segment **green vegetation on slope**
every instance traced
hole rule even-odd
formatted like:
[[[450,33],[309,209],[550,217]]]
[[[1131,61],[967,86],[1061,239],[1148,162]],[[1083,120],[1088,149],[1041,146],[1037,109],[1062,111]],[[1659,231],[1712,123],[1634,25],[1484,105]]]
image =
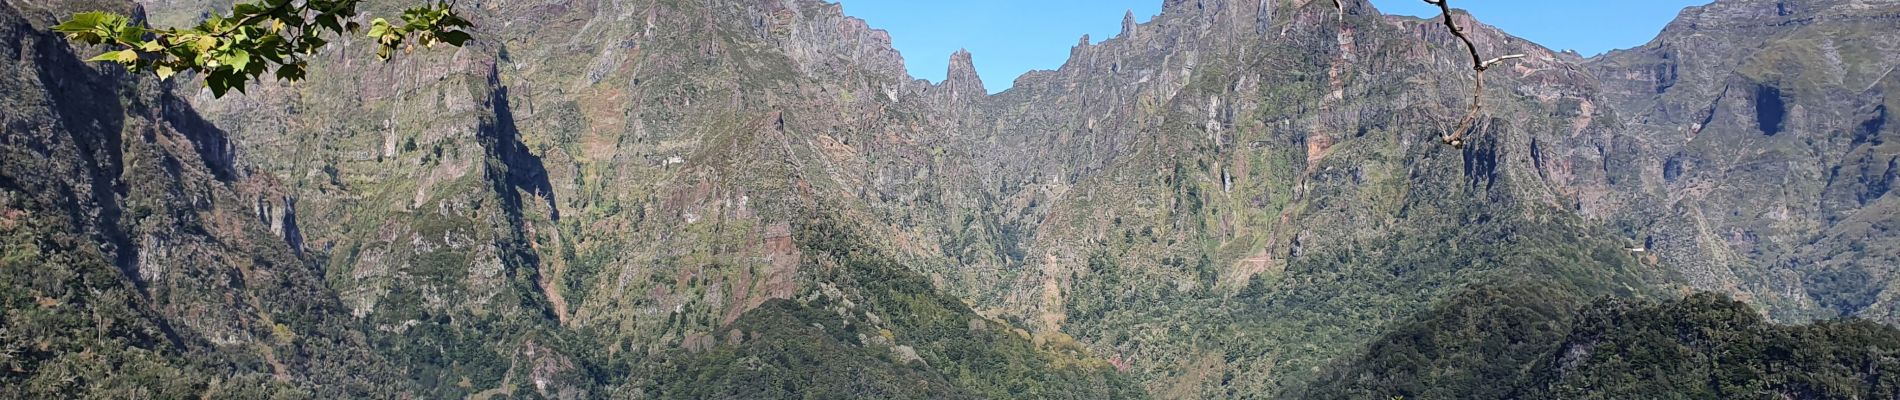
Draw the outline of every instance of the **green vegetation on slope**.
[[[0,192],[5,198],[0,217],[0,306],[6,310],[0,328],[0,398],[52,398],[77,395],[104,398],[183,398],[218,392],[207,390],[213,379],[229,382],[245,391],[221,392],[232,396],[256,398],[288,389],[254,368],[218,368],[193,361],[178,351],[175,334],[143,304],[137,293],[121,281],[121,275],[97,252],[86,248],[90,242],[79,236],[62,232],[59,219],[25,213],[11,192]]]
[[[804,224],[795,235],[809,260],[804,268],[815,269],[822,289],[796,300],[774,300],[749,312],[715,338],[724,344],[711,351],[688,358],[657,377],[653,393],[668,397],[701,398],[1062,398],[1089,399],[1146,397],[1140,388],[1073,343],[1035,343],[1024,332],[978,315],[960,301],[937,291],[927,279],[894,261],[826,217]]]
[[[1439,304],[1432,312],[1399,325],[1367,348],[1362,356],[1334,366],[1300,398],[1500,398],[1603,399],[1634,398],[1893,398],[1900,393],[1900,330],[1863,320],[1830,321],[1800,326],[1773,325],[1749,306],[1719,294],[1698,293],[1676,301],[1662,302],[1606,298],[1589,304],[1549,285],[1527,283],[1476,287]]]
[[[1310,396],[1506,397],[1581,382],[1636,388],[1608,361],[1602,375],[1545,373],[1579,324],[1574,314],[1595,296],[1644,297],[1668,290],[1685,268],[1624,250],[1645,237],[1689,237],[1645,229],[1640,218],[1604,226],[1606,192],[1647,174],[1621,151],[1634,143],[1573,61],[1474,24],[1483,41],[1537,55],[1492,73],[1495,122],[1464,152],[1431,144],[1468,100],[1464,52],[1435,24],[1354,11],[1342,22],[1324,1],[1250,17],[1245,9],[1169,2],[1163,16],[1112,41],[1078,46],[1066,71],[1032,74],[1002,97],[956,97],[957,77],[940,86],[911,81],[878,34],[819,0],[600,2],[491,2],[466,10],[493,39],[452,54],[417,54],[395,64],[351,63],[343,52],[327,52],[300,85],[260,84],[240,99],[195,101],[220,131],[184,140],[116,125],[116,113],[191,107],[114,102],[115,90],[54,90],[102,96],[51,100],[71,125],[97,125],[131,150],[178,143],[177,153],[128,153],[120,199],[107,192],[76,195],[127,210],[127,221],[39,221],[70,252],[104,252],[75,279],[43,239],[13,239],[6,306],[22,322],[90,333],[62,343],[51,328],[5,337],[17,369],[0,387],[26,398],[75,390],[127,398],[153,377],[193,377],[153,390],[153,397],[184,397],[229,388],[330,397],[945,398],[1080,397],[1261,398],[1319,383]],[[252,199],[206,199],[221,186],[210,177],[166,175],[202,164],[222,179],[275,175],[300,204],[309,248],[294,255],[247,215]],[[1843,309],[1883,309],[1879,269],[1842,266],[1847,273],[1811,277]],[[55,180],[121,170],[69,171],[25,162],[110,157],[120,143],[81,144],[82,155],[6,153],[4,172]],[[71,307],[36,311],[41,296],[83,302],[87,292],[133,305],[87,320]],[[59,199],[1,209],[0,225],[53,213],[104,215],[99,209],[61,210]],[[203,220],[241,220],[243,231],[209,238],[252,245],[194,247]],[[194,18],[232,0],[177,0],[153,12]],[[1872,267],[1883,247],[1829,239],[1816,257],[1866,249]],[[184,345],[137,335],[148,325],[178,328]],[[143,271],[168,277],[147,301],[135,289]],[[363,15],[392,15],[411,0],[374,0]],[[136,227],[126,240],[99,237],[93,224]],[[1824,373],[1856,361],[1836,357],[1801,365]],[[844,215],[811,221],[810,204],[838,207]],[[77,390],[54,379],[69,370],[88,370]],[[1840,238],[1892,225],[1858,220]],[[5,100],[42,108],[45,101],[7,91]],[[41,140],[9,129],[0,146]],[[60,192],[29,184],[12,192],[46,196]],[[43,81],[88,68],[47,68]],[[29,54],[72,58],[41,45]],[[143,270],[124,256],[153,256]],[[239,260],[242,269],[198,260]]]

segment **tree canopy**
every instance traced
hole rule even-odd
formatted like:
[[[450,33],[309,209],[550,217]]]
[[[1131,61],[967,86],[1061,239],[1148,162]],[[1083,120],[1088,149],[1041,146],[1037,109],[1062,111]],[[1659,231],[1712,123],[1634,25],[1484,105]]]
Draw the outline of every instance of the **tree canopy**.
[[[243,92],[247,83],[260,78],[269,71],[280,80],[297,81],[305,77],[309,57],[331,42],[325,36],[364,33],[377,43],[377,58],[387,61],[399,50],[412,51],[418,43],[426,48],[441,44],[460,46],[472,39],[466,29],[473,24],[455,14],[448,2],[438,2],[405,10],[397,22],[378,17],[370,21],[366,32],[356,20],[360,0],[262,0],[234,5],[228,13],[216,14],[191,28],[153,28],[124,15],[107,12],[82,12],[52,28],[77,42],[113,48],[88,61],[116,62],[137,73],[150,73],[162,79],[187,71],[200,74],[215,96],[221,97],[233,89]]]

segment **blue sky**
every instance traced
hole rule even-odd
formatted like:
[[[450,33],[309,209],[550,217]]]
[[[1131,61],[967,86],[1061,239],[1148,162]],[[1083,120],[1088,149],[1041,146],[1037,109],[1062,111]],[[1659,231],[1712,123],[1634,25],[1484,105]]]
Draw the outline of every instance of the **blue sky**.
[[[1059,68],[1080,36],[1087,33],[1096,42],[1118,35],[1123,14],[1131,9],[1142,23],[1159,13],[1161,0],[840,0],[847,14],[867,20],[873,27],[890,31],[896,48],[903,54],[912,76],[936,82],[944,78],[950,53],[962,48],[972,51],[979,74],[992,92],[1004,90],[1024,71]],[[1573,49],[1588,56],[1609,50],[1639,46],[1655,36],[1683,7],[1705,4],[1710,0],[1453,0],[1453,6],[1469,10],[1481,20],[1556,50]],[[1437,14],[1436,9],[1420,0],[1371,0],[1384,13],[1429,17]]]

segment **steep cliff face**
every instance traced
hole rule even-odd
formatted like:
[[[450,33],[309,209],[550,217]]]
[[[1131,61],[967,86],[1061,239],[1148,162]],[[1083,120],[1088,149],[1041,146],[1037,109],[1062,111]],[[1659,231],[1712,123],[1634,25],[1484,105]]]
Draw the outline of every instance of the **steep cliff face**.
[[[194,98],[211,121],[231,128],[246,156],[295,187],[308,254],[324,263],[330,284],[357,318],[393,336],[379,346],[416,367],[412,375],[451,394],[505,393],[534,380],[518,349],[536,348],[599,380],[613,394],[679,395],[743,384],[773,386],[771,379],[695,383],[702,375],[673,376],[675,367],[776,355],[732,353],[740,345],[771,350],[806,338],[787,325],[760,332],[758,320],[808,319],[834,312],[844,318],[806,322],[857,332],[840,346],[814,350],[846,357],[893,358],[951,386],[940,389],[993,398],[1017,390],[1058,395],[1055,382],[1086,380],[1114,395],[1130,389],[1085,351],[1030,341],[993,322],[911,278],[951,268],[937,239],[981,199],[971,179],[938,104],[972,104],[985,95],[967,53],[959,56],[967,74],[938,85],[908,78],[886,35],[842,14],[837,5],[809,1],[611,2],[490,2],[464,8],[482,31],[480,44],[452,52],[422,52],[389,65],[363,62],[345,38],[303,85],[270,84],[226,99]],[[849,241],[857,249],[812,250],[809,231],[878,239]],[[593,381],[565,389],[558,378],[542,395],[585,394]],[[903,285],[875,290],[866,281],[902,280]],[[401,1],[372,4],[375,13]]]
[[[1276,391],[1307,380],[1324,361],[1354,351],[1383,325],[1407,318],[1456,287],[1532,277],[1591,294],[1640,294],[1670,284],[1672,272],[1644,266],[1626,249],[1629,239],[1571,211],[1636,182],[1605,167],[1620,161],[1597,151],[1632,141],[1576,59],[1504,34],[1461,15],[1484,54],[1524,53],[1530,57],[1489,74],[1493,117],[1482,124],[1479,144],[1462,151],[1433,143],[1462,116],[1471,73],[1459,43],[1436,22],[1383,15],[1362,2],[1346,2],[1344,20],[1330,2],[1167,2],[1161,15],[1097,45],[1078,46],[1062,69],[1021,77],[1015,89],[991,97],[985,113],[963,131],[978,142],[1010,208],[999,220],[1029,234],[1014,278],[969,288],[971,301],[1053,336],[1071,336],[1114,358],[1162,397],[1225,397]]]
[[[1326,2],[1168,2],[1161,16],[1102,43],[1078,45],[1064,69],[1024,76],[1010,92],[986,97],[973,67],[981,55],[953,54],[951,74],[936,86],[906,77],[887,37],[825,3],[801,1],[665,3],[543,1],[482,4],[469,12],[493,39],[475,48],[384,66],[349,60],[348,45],[304,86],[265,88],[239,100],[197,100],[220,126],[230,126],[260,164],[297,184],[307,240],[353,313],[394,332],[446,312],[450,333],[490,302],[522,305],[502,320],[595,333],[622,363],[649,364],[658,355],[718,348],[750,310],[775,299],[837,298],[823,289],[840,283],[799,237],[817,213],[836,214],[837,228],[875,238],[856,242],[902,263],[1000,324],[1026,328],[1043,345],[1089,347],[1165,396],[1213,396],[1268,391],[1302,380],[1321,362],[1354,349],[1381,324],[1405,317],[1451,286],[1529,272],[1604,293],[1642,291],[1667,275],[1638,268],[1614,235],[1564,213],[1574,195],[1614,184],[1600,152],[1573,150],[1620,137],[1573,61],[1485,27],[1479,37],[1487,52],[1530,52],[1535,57],[1497,77],[1531,97],[1500,93],[1499,116],[1485,129],[1491,143],[1462,152],[1429,144],[1454,121],[1469,79],[1451,37],[1426,21],[1383,17],[1364,3],[1350,2],[1343,24]],[[493,370],[475,388],[508,386]],[[486,353],[504,354],[510,340],[495,340]]]
[[[80,9],[133,10],[124,3],[59,3],[0,2],[0,40],[7,42],[0,81],[0,120],[6,127],[0,151],[0,296],[8,313],[0,330],[1,395],[12,398],[69,396],[132,397],[392,396],[419,389],[412,381],[378,378],[396,370],[369,345],[320,278],[321,271],[299,258],[295,204],[284,187],[268,174],[257,174],[235,157],[236,148],[223,131],[202,120],[189,103],[173,95],[169,84],[134,78],[117,68],[91,65],[47,29],[55,17]]]
[[[1472,75],[1462,46],[1438,22],[1382,15],[1364,1],[1166,0],[1161,14],[1098,44],[1082,38],[1063,67],[1018,77],[1013,90],[988,96],[975,68],[983,55],[957,51],[941,84],[909,78],[887,34],[816,0],[519,0],[458,5],[477,25],[474,46],[415,52],[388,64],[365,61],[360,37],[339,38],[302,84],[267,83],[224,99],[182,95],[66,59],[22,64],[6,99],[35,112],[8,120],[7,156],[2,230],[21,225],[63,229],[106,283],[129,285],[125,319],[159,332],[122,339],[170,364],[202,354],[257,380],[280,377],[288,389],[350,382],[322,362],[281,360],[326,345],[359,353],[366,372],[398,365],[398,385],[348,391],[397,390],[433,397],[536,395],[547,397],[773,397],[807,392],[840,397],[1112,397],[1221,398],[1287,395],[1389,339],[1388,328],[1446,313],[1438,301],[1467,289],[1531,283],[1535,295],[1647,297],[1687,288],[1733,292],[1790,321],[1838,313],[1879,316],[1889,312],[1895,164],[1885,93],[1894,87],[1893,1],[1725,1],[1689,11],[1652,45],[1587,60],[1543,48],[1457,14],[1484,55],[1527,54],[1487,74],[1489,114],[1465,150],[1436,144],[1464,113]],[[156,21],[180,24],[230,1],[146,0]],[[64,48],[41,28],[16,28],[23,60]],[[56,10],[10,3],[35,22],[99,4],[68,0]],[[368,1],[366,18],[391,14],[407,1]],[[8,310],[36,308],[25,294],[9,299]]]
[[[1643,220],[1640,235],[1697,288],[1749,294],[1782,318],[1793,320],[1840,315],[1865,315],[1891,320],[1892,230],[1891,190],[1897,147],[1889,142],[1894,128],[1887,125],[1896,81],[1892,71],[1900,62],[1896,22],[1900,20],[1900,1],[1724,1],[1687,10],[1654,41],[1638,48],[1610,53],[1585,62],[1614,102],[1622,120],[1641,134],[1629,156],[1636,162],[1618,166],[1638,173],[1654,200],[1602,209],[1605,218]]]

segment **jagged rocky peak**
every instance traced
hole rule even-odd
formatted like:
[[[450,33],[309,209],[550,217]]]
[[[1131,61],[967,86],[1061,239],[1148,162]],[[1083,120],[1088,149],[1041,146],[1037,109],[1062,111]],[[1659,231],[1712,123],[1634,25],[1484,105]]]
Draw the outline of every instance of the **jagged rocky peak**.
[[[981,79],[974,66],[972,54],[965,49],[960,49],[952,54],[949,64],[946,78],[941,85],[950,90],[953,95],[966,98],[973,98],[985,95],[987,91]]]
[[[1135,15],[1132,9],[1126,11],[1122,23],[1122,28],[1120,33],[1120,37],[1127,38],[1133,37],[1139,25],[1137,24]]]
[[[357,364],[308,364],[301,355],[339,348],[383,358],[428,390],[407,397],[470,397],[532,382],[542,397],[567,385],[602,385],[660,398],[715,397],[795,385],[811,393],[882,379],[897,387],[963,370],[971,379],[930,384],[920,397],[1115,397],[1075,391],[1133,379],[1160,398],[1219,398],[1305,386],[1325,367],[1355,359],[1391,326],[1428,326],[1431,305],[1459,290],[1440,283],[1500,284],[1491,277],[1564,280],[1551,290],[1586,296],[1673,291],[1676,283],[1792,304],[1810,295],[1745,276],[1864,280],[1884,287],[1900,276],[1884,259],[1900,240],[1865,226],[1891,226],[1900,161],[1891,144],[1895,56],[1895,0],[1730,0],[1690,10],[1655,47],[1591,65],[1455,13],[1484,57],[1527,54],[1487,75],[1485,139],[1463,152],[1434,143],[1466,108],[1471,72],[1463,45],[1435,18],[1383,17],[1368,0],[1157,0],[1159,15],[1125,14],[1118,38],[1081,37],[1061,69],[1023,74],[1010,92],[990,97],[970,51],[954,51],[938,84],[909,76],[889,34],[845,13],[852,0],[496,0],[465,8],[481,36],[505,46],[422,52],[371,68],[336,51],[305,85],[267,85],[236,100],[194,99],[219,134],[158,136],[164,148],[105,123],[79,124],[72,137],[132,155],[93,163],[68,144],[67,168],[0,168],[0,185],[29,178],[58,182],[72,170],[80,200],[128,204],[44,211],[109,219],[73,229],[136,258],[131,277],[168,290],[152,320],[182,322],[186,339],[258,336],[217,361],[272,379],[251,353],[288,357],[291,370],[363,372]],[[84,90],[91,76],[39,74],[71,81],[34,89],[61,104],[43,124],[82,121],[120,104],[119,90]],[[1895,318],[1900,290],[1814,288],[1817,300],[1843,312]],[[221,188],[265,185],[211,176],[251,164],[288,183],[227,194]],[[214,0],[142,0],[159,15],[198,19]],[[278,265],[198,266],[190,260],[250,259],[241,241],[267,244]],[[236,319],[281,310],[329,309],[319,318],[282,319],[292,336],[263,336],[280,321]],[[0,9],[69,6],[124,0],[0,0]],[[302,319],[334,324],[338,344],[299,345],[319,336]],[[1077,375],[1077,365],[1108,374],[1092,383],[1023,381]],[[1827,36],[1768,46],[1776,31],[1808,29]],[[0,239],[22,211],[0,192]],[[827,363],[777,365],[786,351],[811,351]],[[1857,221],[1817,242],[1807,232],[1832,221]],[[1192,334],[1146,333],[1152,326],[1209,326]],[[1043,392],[990,391],[984,382],[1020,383]],[[290,375],[314,388],[341,386],[335,378]],[[0,47],[0,67],[32,59]],[[1846,67],[1744,61],[1830,60]],[[848,375],[850,368],[900,374],[889,379]],[[49,157],[0,157],[0,165],[22,165]],[[196,276],[232,277],[234,284],[197,284]],[[1872,249],[1863,257],[1835,257],[1846,246]],[[1835,34],[1841,20],[1868,34]],[[173,193],[211,193],[221,204]],[[0,79],[0,88],[38,83]]]
[[[1186,7],[1198,10],[1220,9],[1226,5],[1227,0],[1167,0],[1163,2],[1163,13],[1174,11]]]
[[[1900,24],[1899,0],[1726,0],[1687,9],[1655,39],[1643,47],[1609,52],[1586,63],[1620,102],[1619,111],[1653,124],[1671,125],[1699,133],[1708,125],[1722,122],[1714,102],[1731,87],[1759,86],[1749,93],[1781,94],[1818,100],[1840,96],[1820,95],[1818,87],[1808,87],[1812,93],[1800,93],[1802,86],[1839,81],[1840,89],[1852,93],[1871,89],[1896,59],[1886,49],[1893,45],[1883,38]],[[1788,101],[1777,96],[1758,96],[1762,107]],[[1809,104],[1809,111],[1832,110],[1846,105],[1821,106]],[[1777,117],[1783,112],[1765,112],[1763,117]],[[1770,124],[1762,133],[1779,132]],[[1812,79],[1794,78],[1812,75]]]
[[[1208,17],[1221,15],[1227,9],[1226,0],[1165,0],[1162,4],[1160,16],[1150,22],[1168,19],[1174,19],[1188,21],[1200,21],[1190,23],[1184,26],[1167,24],[1150,28],[1160,32],[1173,32],[1177,29],[1186,28],[1205,28]]]
[[[748,8],[758,14],[759,21],[754,28],[762,30],[761,34],[776,37],[778,42],[803,70],[814,75],[835,75],[838,68],[859,68],[872,72],[878,77],[901,80],[908,76],[905,72],[905,61],[893,45],[889,32],[871,27],[866,21],[846,14],[841,3],[828,3],[812,0],[781,0],[761,3],[755,8]],[[839,65],[837,60],[847,60],[846,65]]]
[[[1847,16],[1885,17],[1891,19],[1900,17],[1890,14],[1892,7],[1900,4],[1900,0],[1729,0],[1715,2],[1703,6],[1687,7],[1669,27],[1669,31],[1690,30],[1722,30],[1776,27],[1790,25],[1806,25],[1814,23],[1814,19]]]

